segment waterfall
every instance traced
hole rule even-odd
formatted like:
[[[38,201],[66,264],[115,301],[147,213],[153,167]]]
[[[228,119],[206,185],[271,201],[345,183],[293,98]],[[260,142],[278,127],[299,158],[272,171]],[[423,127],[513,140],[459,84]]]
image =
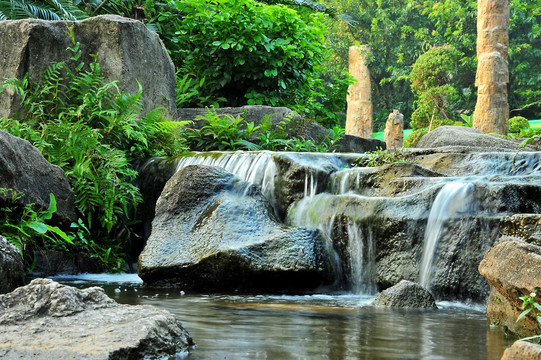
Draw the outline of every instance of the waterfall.
[[[347,227],[348,239],[348,251],[350,259],[350,279],[352,287],[352,291],[359,294],[370,295],[376,294],[377,290],[375,283],[376,276],[375,261],[375,249],[374,242],[372,238],[370,228],[367,228],[368,236],[363,235],[361,227],[353,221],[348,221]]]
[[[419,283],[426,288],[430,288],[432,267],[436,253],[437,246],[445,223],[450,217],[459,212],[467,210],[471,205],[472,196],[474,188],[473,184],[469,183],[452,182],[445,185],[438,193],[431,208],[428,219],[427,226],[425,233],[422,257],[419,280]]]
[[[263,194],[271,203],[274,206],[276,202],[275,197],[275,179],[277,172],[277,168],[271,153],[266,151],[256,152],[240,152],[230,153],[213,152],[184,157],[179,160],[177,166],[177,172],[189,165],[201,165],[218,166],[244,180],[260,187]]]

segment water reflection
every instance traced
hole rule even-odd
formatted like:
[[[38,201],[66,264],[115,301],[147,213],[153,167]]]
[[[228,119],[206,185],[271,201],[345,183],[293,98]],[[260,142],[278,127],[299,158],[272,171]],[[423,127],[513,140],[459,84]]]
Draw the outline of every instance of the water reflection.
[[[176,315],[196,341],[197,347],[187,358],[192,360],[225,359],[327,359],[331,360],[354,359],[498,359],[513,339],[506,339],[499,330],[488,327],[483,308],[450,303],[438,303],[440,309],[427,311],[382,309],[369,306],[372,298],[348,295],[270,296],[181,294],[180,290],[143,288],[139,282],[127,282],[105,283],[101,281],[80,281],[74,283],[73,279],[64,278],[56,280],[80,287],[98,285],[103,287],[108,295],[120,303],[153,305],[171,312]]]

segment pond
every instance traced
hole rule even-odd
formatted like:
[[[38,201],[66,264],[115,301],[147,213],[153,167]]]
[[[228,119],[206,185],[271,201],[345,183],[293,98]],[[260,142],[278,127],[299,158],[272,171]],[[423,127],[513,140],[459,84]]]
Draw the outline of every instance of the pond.
[[[193,360],[226,359],[451,359],[500,359],[505,348],[514,341],[498,329],[488,326],[484,305],[438,302],[439,310],[403,310],[376,308],[370,305],[373,298],[350,294],[271,295],[221,294],[185,293],[179,290],[146,288],[135,274],[115,275],[86,275],[54,277],[56,281],[81,288],[92,286],[102,286],[108,295],[119,303],[137,305],[151,305],[170,311],[178,318],[193,337],[197,345],[186,359]]]

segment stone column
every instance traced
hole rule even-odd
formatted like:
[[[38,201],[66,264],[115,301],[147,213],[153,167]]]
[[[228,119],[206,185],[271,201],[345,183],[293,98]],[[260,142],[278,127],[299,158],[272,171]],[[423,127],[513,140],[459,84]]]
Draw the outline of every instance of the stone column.
[[[478,89],[478,95],[473,122],[473,127],[487,133],[507,134],[508,128],[509,111],[507,85],[509,81],[508,64],[509,26],[510,4],[509,0],[479,0],[478,5],[477,32],[477,50],[478,64],[475,85]]]
[[[401,148],[403,144],[404,128],[404,116],[397,110],[393,110],[393,112],[389,114],[389,116],[386,123],[386,127],[384,131],[384,137],[387,149],[397,148]]]
[[[349,48],[349,72],[357,81],[349,87],[347,99],[347,115],[345,133],[349,135],[354,135],[368,138],[372,137],[373,129],[370,74],[365,62],[365,54],[371,50],[366,47],[353,46]]]

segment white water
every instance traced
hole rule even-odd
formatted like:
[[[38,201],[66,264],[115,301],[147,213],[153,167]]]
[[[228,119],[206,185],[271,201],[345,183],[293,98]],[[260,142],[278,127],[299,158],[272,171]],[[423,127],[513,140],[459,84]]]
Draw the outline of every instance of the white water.
[[[259,186],[264,196],[270,201],[272,205],[275,205],[275,178],[277,174],[277,167],[273,160],[270,152],[263,151],[261,152],[240,152],[231,153],[207,153],[181,158],[177,165],[177,172],[190,165],[202,165],[217,166],[237,176],[243,180]]]
[[[371,234],[371,228],[367,229],[368,235],[364,236],[359,225],[354,222],[349,221],[347,225],[348,239],[348,250],[350,257],[350,278],[353,292],[358,294],[367,295],[372,295],[376,294],[377,290],[375,282],[376,277],[375,260],[375,246]]]
[[[426,288],[430,289],[432,268],[439,239],[440,239],[445,222],[458,212],[467,210],[471,205],[474,186],[470,183],[452,182],[445,185],[438,193],[430,211],[427,226],[425,233],[421,265],[420,270],[419,283]]]

